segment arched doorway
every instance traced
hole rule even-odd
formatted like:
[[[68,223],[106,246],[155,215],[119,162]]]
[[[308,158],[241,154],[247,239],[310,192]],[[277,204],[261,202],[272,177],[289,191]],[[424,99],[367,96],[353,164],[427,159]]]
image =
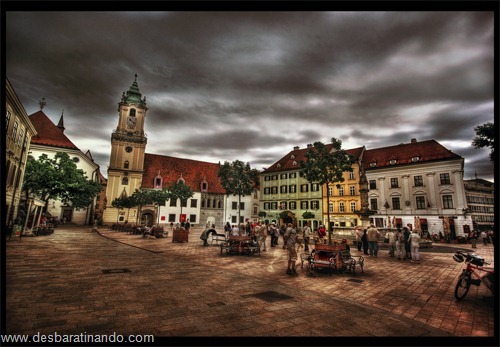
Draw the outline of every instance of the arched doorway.
[[[141,225],[146,225],[150,227],[154,224],[156,223],[154,216],[154,212],[151,210],[146,210],[141,213]]]

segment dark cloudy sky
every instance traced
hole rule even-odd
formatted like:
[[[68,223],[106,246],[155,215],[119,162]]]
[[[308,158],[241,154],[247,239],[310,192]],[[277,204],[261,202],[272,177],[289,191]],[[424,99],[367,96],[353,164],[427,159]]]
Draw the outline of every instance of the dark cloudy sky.
[[[432,139],[465,158],[465,178],[480,177],[493,180],[493,166],[489,160],[489,149],[476,149],[471,144],[476,126],[494,121],[494,12],[409,12],[340,12],[334,11],[270,12],[34,12],[6,12],[6,73],[29,115],[39,110],[38,102],[43,96],[47,103],[44,111],[56,124],[63,110],[67,136],[84,152],[90,150],[105,176],[110,152],[110,136],[118,121],[117,105],[123,92],[128,90],[137,72],[140,91],[147,99],[148,111],[145,129],[148,139],[147,152],[213,162],[242,160],[259,170],[269,166],[297,146],[303,147],[316,141],[329,142],[332,137],[340,139],[345,149],[364,146],[369,149],[410,142],[413,137],[420,141]]]

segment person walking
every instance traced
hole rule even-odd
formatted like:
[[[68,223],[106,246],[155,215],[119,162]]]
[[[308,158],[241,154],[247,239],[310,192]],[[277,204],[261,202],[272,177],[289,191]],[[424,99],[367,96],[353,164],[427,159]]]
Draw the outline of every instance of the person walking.
[[[276,232],[277,229],[275,224],[274,222],[269,225],[269,235],[271,239],[271,243],[270,245],[271,247],[275,247],[277,243],[277,239]]]
[[[475,231],[470,231],[469,236],[471,243],[472,248],[477,248],[477,235]]]
[[[405,237],[403,232],[400,227],[398,228],[395,234],[395,243],[397,255],[397,259],[399,260],[404,259],[405,255],[406,255],[405,244]]]
[[[385,238],[386,237],[388,238],[389,254],[390,257],[394,257],[395,255],[395,232],[390,229],[386,234]]]
[[[326,229],[324,225],[320,225],[320,227],[318,229],[318,239],[320,244],[325,244],[326,242]]]
[[[284,246],[288,253],[288,266],[286,272],[287,275],[297,276],[298,274],[296,271],[296,264],[297,258],[296,243],[301,245],[301,241],[297,238],[297,230],[290,222],[284,235]]]
[[[409,239],[411,233],[408,227],[403,227],[403,233],[405,240],[405,255],[404,260],[409,259],[411,259],[411,251]]]
[[[266,242],[268,234],[268,228],[267,224],[264,224],[259,221],[258,226],[255,227],[255,232],[258,238],[259,242],[259,246],[262,252],[263,251],[267,251],[266,244]]]
[[[299,249],[304,246],[302,246],[304,238],[303,229],[299,227],[297,228],[294,224],[293,226],[297,232],[297,236],[296,251],[299,251]]]
[[[486,238],[488,238],[487,234],[484,230],[481,232],[481,236],[483,243],[483,245],[486,246],[487,244],[488,239]]]
[[[364,229],[363,232],[363,234],[361,238],[363,246],[363,253],[366,255],[370,254],[368,252],[368,250],[369,248],[367,234],[367,229]]]
[[[377,257],[378,255],[378,241],[380,233],[373,223],[371,224],[369,228],[367,230],[367,234],[369,249],[369,256],[372,256]]]
[[[310,225],[310,222],[308,221],[305,226],[304,229],[303,233],[304,235],[304,251],[308,252],[309,250],[309,244],[310,238],[312,233]]]
[[[362,241],[363,232],[359,226],[356,226],[355,229],[355,234],[357,245],[358,252],[359,251],[363,250],[362,249],[363,244]]]
[[[412,263],[416,261],[418,262],[420,261],[419,252],[419,242],[421,237],[420,237],[418,229],[414,229],[409,238],[409,241],[411,249],[411,261]]]

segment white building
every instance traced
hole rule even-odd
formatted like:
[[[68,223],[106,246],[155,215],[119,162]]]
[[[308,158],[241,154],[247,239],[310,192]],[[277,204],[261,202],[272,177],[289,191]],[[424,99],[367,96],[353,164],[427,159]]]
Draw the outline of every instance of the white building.
[[[466,214],[468,208],[465,193],[463,176],[464,162],[463,158],[447,149],[434,140],[419,142],[412,138],[411,142],[388,147],[366,150],[363,157],[364,166],[370,189],[368,195],[370,210],[375,211],[370,217],[377,227],[384,228],[405,226],[409,224],[413,228],[419,224],[422,230],[431,234],[448,233],[453,240],[456,236],[462,236],[472,225],[472,218]]]

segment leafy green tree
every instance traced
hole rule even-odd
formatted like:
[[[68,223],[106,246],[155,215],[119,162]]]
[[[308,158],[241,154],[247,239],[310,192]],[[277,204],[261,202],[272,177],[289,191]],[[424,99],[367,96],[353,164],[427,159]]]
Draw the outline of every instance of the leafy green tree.
[[[491,150],[490,154],[490,158],[491,162],[494,162],[494,141],[495,137],[494,124],[490,122],[481,125],[474,128],[476,133],[476,137],[472,140],[472,145],[476,147],[476,148],[480,148],[489,147]]]
[[[149,191],[147,190],[140,190],[136,189],[132,195],[129,197],[133,200],[134,206],[138,206],[138,212],[136,216],[136,220],[135,223],[139,225],[138,221],[141,215],[142,209],[143,206],[153,204],[153,198]]]
[[[114,199],[111,204],[114,207],[120,209],[124,209],[124,208],[128,209],[127,213],[127,217],[126,219],[128,222],[130,209],[136,206],[136,202],[134,198],[131,196],[121,196]],[[117,217],[118,219],[118,214]]]
[[[257,170],[251,168],[249,163],[244,163],[238,160],[236,160],[231,163],[226,161],[219,169],[218,176],[220,178],[221,184],[226,191],[226,194],[233,194],[234,196],[238,196],[238,223],[240,223],[241,207],[241,197],[243,196],[250,195],[255,192],[259,184],[259,174]]]
[[[170,184],[167,188],[167,189],[170,199],[177,201],[177,199],[180,199],[181,205],[180,216],[182,216],[182,214],[183,202],[190,198],[194,195],[194,193],[189,186],[185,184],[186,183],[182,180],[178,180],[177,182]]]
[[[84,171],[78,168],[73,160],[64,152],[57,152],[53,158],[49,158],[47,154],[43,154],[37,159],[28,159],[26,166],[25,175],[23,185],[23,192],[28,196],[33,193],[45,202],[45,211],[49,199],[60,200],[64,203],[70,203],[76,209],[85,208],[89,206],[102,188],[100,182],[89,180]]]
[[[352,165],[354,162],[354,158],[342,149],[342,142],[335,138],[331,138],[331,146],[327,146],[321,142],[315,142],[305,154],[307,160],[300,162],[300,170],[299,174],[310,182],[317,182],[322,186],[327,184],[327,204],[329,203],[329,191],[328,186],[337,182],[337,187],[341,187],[339,183],[344,181],[343,172],[353,172]],[[331,246],[330,212],[327,205],[327,208],[328,241]]]
[[[152,203],[155,205],[157,217],[157,225],[161,224],[160,223],[160,206],[165,205],[166,201],[170,200],[170,193],[168,190],[162,189],[154,189],[149,191],[149,193],[151,197]]]

